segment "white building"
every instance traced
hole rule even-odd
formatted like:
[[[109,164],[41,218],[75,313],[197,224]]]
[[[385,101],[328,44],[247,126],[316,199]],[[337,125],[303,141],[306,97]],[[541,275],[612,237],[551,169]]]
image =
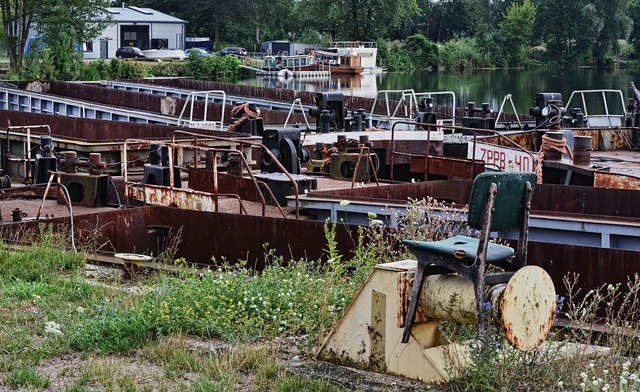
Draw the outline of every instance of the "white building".
[[[106,9],[114,23],[109,26],[94,40],[83,44],[83,59],[114,58],[117,48],[125,46],[135,46],[143,50],[154,49],[184,49],[186,21],[149,8],[144,8],[132,6],[127,6],[123,3],[123,7],[110,7]]]

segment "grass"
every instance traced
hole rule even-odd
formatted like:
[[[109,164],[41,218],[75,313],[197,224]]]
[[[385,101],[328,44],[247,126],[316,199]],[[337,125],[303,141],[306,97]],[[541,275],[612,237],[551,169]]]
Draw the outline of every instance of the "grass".
[[[236,390],[241,389],[276,390],[337,390],[331,384],[289,373],[279,365],[278,347],[264,344],[278,338],[304,335],[296,341],[309,352],[337,318],[360,285],[354,273],[347,279],[348,270],[364,266],[362,259],[342,264],[332,240],[327,250],[331,260],[328,264],[301,260],[289,262],[270,254],[268,267],[261,272],[221,265],[216,271],[188,270],[177,275],[159,274],[133,281],[142,290],[129,290],[116,281],[97,282],[84,277],[84,254],[68,251],[67,241],[43,227],[39,244],[28,251],[15,252],[0,243],[0,372],[0,387],[47,388],[80,391],[98,388],[110,391],[144,390],[149,382],[160,390]],[[224,339],[223,349],[201,350],[192,346],[192,340],[203,342],[212,339]],[[332,236],[332,229],[327,226],[327,235]],[[50,373],[61,366],[63,371]],[[63,365],[50,366],[62,360]]]
[[[349,261],[338,253],[332,226],[326,225],[326,261],[286,260],[269,253],[266,268],[261,272],[222,264],[212,271],[188,270],[175,274],[158,274],[132,281],[140,290],[128,290],[124,283],[111,279],[101,283],[84,277],[84,255],[68,251],[67,240],[44,229],[40,234],[41,242],[29,252],[13,252],[0,243],[0,387],[78,391],[101,389],[109,391],[144,390],[223,391],[242,390],[297,391],[340,391],[340,385],[295,373],[282,366],[292,350],[307,359],[340,315],[376,263],[406,256],[402,248],[390,249],[389,243],[398,243],[401,238],[437,239],[448,231],[465,231],[464,226],[446,226],[428,213],[436,201],[427,201],[413,205],[397,230],[385,233],[374,221],[369,228],[361,228],[355,256]],[[610,353],[602,357],[576,357],[569,360],[557,360],[560,348],[524,353],[509,348],[502,333],[496,329],[489,334],[487,344],[477,346],[472,355],[473,363],[448,386],[453,390],[484,391],[532,390],[573,391],[637,390],[639,378],[640,352],[638,339],[627,332],[637,330],[640,311],[640,277],[631,278],[626,287],[606,286],[589,293],[580,293],[574,276],[566,281],[568,296],[560,312],[572,321],[588,325],[604,320],[613,332],[606,335],[558,330],[556,341],[594,342],[612,347]],[[466,341],[475,337],[475,327],[441,322],[444,341]]]
[[[26,368],[17,369],[13,371],[7,376],[5,380],[7,384],[18,387],[45,388],[50,385],[50,380],[46,377],[38,375],[33,367],[24,367]]]

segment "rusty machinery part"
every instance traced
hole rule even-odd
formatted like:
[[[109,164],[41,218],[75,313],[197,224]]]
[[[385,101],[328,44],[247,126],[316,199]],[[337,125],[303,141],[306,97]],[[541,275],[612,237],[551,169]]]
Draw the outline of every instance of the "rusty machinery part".
[[[62,151],[59,155],[58,160],[59,158],[59,170],[65,173],[77,173],[77,166],[76,164],[79,160],[77,156],[77,151]]]
[[[537,176],[537,183],[541,185],[543,180],[542,165],[543,160],[547,159],[551,159],[550,153],[555,153],[556,160],[560,159],[562,153],[566,152],[573,161],[573,154],[562,132],[548,132],[542,136],[542,145],[536,157],[535,172]]]
[[[489,103],[482,103],[481,108],[476,107],[474,102],[468,102],[465,111],[465,115],[461,120],[462,126],[467,128],[491,130],[495,129],[495,119],[493,116],[493,111],[491,108]],[[425,112],[420,118],[427,121],[418,121],[422,123],[430,123],[435,120]]]
[[[270,129],[264,130],[262,144],[270,151],[272,156],[264,154],[260,162],[260,166],[263,173],[269,173],[281,171],[280,167],[275,163],[274,159],[278,160],[287,171],[292,174],[300,174],[301,170],[301,163],[306,163],[310,158],[310,153],[307,149],[302,147],[301,136],[301,131],[295,127],[288,129]]]
[[[0,190],[9,189],[11,188],[11,179],[9,175],[5,173],[4,169],[0,169]]]
[[[317,92],[315,98],[316,107],[309,109],[309,115],[316,119],[317,127],[317,132],[327,133],[332,130],[345,130],[345,125],[346,111],[344,101],[344,95],[340,92]]]
[[[535,129],[543,128],[558,129],[566,110],[563,106],[563,98],[561,93],[538,93],[535,97],[535,102],[534,107],[530,108],[529,114],[535,118],[536,124]]]
[[[105,174],[107,167],[107,163],[103,161],[101,153],[90,153],[88,159],[89,160],[80,159],[75,151],[64,151],[56,155],[57,156],[59,164],[58,170],[65,173],[70,174],[77,173],[77,167],[83,167],[88,168],[89,174],[94,175]]]
[[[334,326],[319,349],[317,356],[321,359],[370,370],[391,373],[428,382],[446,382],[470,364],[470,354],[472,342],[460,343],[442,343],[440,339],[439,322],[445,319],[474,325],[477,321],[474,286],[471,280],[455,273],[451,273],[427,276],[422,287],[416,315],[407,344],[401,343],[417,262],[413,260],[403,260],[377,265]],[[493,309],[493,322],[504,329],[507,339],[516,349],[529,351],[539,346],[547,337],[555,317],[556,293],[551,278],[541,267],[527,266],[517,271],[506,284],[487,286],[487,309]]]
[[[42,184],[46,183],[49,177],[49,171],[57,171],[58,161],[57,157],[55,155],[52,136],[44,135],[40,137],[40,153],[36,154],[34,165],[32,183],[35,184]]]
[[[500,284],[486,288],[487,308],[494,310],[495,319],[493,321],[502,327],[508,341],[518,350],[529,351],[539,346],[546,338],[553,324],[556,306],[556,294],[552,280],[545,270],[536,266],[525,266],[517,271],[507,284]],[[456,274],[446,274],[444,275],[432,275],[425,278],[419,305],[425,318],[440,320],[451,320],[463,323],[476,324],[477,320],[475,309],[475,300],[473,284],[470,280]],[[456,298],[455,304],[451,306],[451,298]]]
[[[542,268],[535,266],[525,266],[516,272],[506,285],[500,300],[500,319],[501,325],[509,342],[517,349],[527,351],[537,348],[548,336],[554,321],[556,306],[556,296],[554,286],[550,276]]]
[[[246,103],[236,106],[231,109],[231,113],[232,117],[240,117],[230,125],[227,129],[229,132],[234,131],[238,128],[245,122],[250,119],[255,119],[260,117],[260,110],[255,104],[250,102],[246,102]]]

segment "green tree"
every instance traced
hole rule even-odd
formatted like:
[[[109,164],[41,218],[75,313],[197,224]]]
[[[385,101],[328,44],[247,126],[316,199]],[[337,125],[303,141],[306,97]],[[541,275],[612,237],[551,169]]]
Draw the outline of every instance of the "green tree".
[[[405,49],[409,54],[415,69],[428,69],[430,70],[437,69],[438,63],[438,48],[436,44],[430,41],[422,34],[415,34],[406,38]]]
[[[0,0],[0,10],[4,32],[4,38],[8,56],[10,61],[10,68],[15,71],[19,70],[22,65],[24,50],[29,33],[37,1],[33,0]]]
[[[591,59],[593,45],[603,27],[602,19],[593,3],[580,0],[565,0],[561,2],[554,2],[547,0],[539,0],[537,8],[535,29],[541,42],[546,46],[547,60],[555,63],[574,66]]]
[[[13,71],[20,71],[23,64],[23,54],[27,38],[33,24],[37,26],[38,32],[42,41],[49,46],[54,67],[59,68],[64,75],[70,66],[66,59],[73,59],[73,53],[80,44],[97,36],[110,21],[102,9],[110,4],[110,0],[0,0],[0,6],[5,34],[5,40],[10,61],[10,66]]]
[[[595,4],[602,21],[604,28],[601,29],[596,41],[594,44],[593,55],[598,64],[603,64],[607,63],[607,59],[614,55],[617,51],[618,47],[618,39],[627,39],[632,29],[633,21],[629,15],[629,4],[627,0],[597,0]]]
[[[628,37],[631,44],[634,46],[635,50],[634,57],[636,58],[640,58],[640,0],[629,0],[629,15],[633,22],[632,28],[629,37]]]
[[[524,0],[521,4],[513,3],[507,10],[503,20],[499,25],[499,34],[502,45],[503,51],[509,65],[518,65],[524,63],[526,59],[527,48],[531,46],[533,31],[533,27],[535,22],[536,8],[534,4],[529,0]]]
[[[301,21],[309,21],[317,31],[331,33],[335,40],[374,41],[380,38],[388,38],[405,23],[411,21],[414,16],[418,15],[420,10],[416,0],[339,0],[335,1],[325,0],[300,0],[296,6],[296,13]]]
[[[59,79],[76,79],[80,73],[82,66],[82,53],[78,50],[82,43],[91,40],[100,34],[111,21],[108,15],[104,10],[111,2],[107,0],[40,0],[35,8],[33,20],[44,43],[44,50],[48,52],[44,58],[51,62],[45,68],[44,78]]]

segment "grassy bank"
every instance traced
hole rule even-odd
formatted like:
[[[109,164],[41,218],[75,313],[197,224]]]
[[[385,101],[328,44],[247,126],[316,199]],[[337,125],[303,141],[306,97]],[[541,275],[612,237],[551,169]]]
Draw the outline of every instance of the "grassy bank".
[[[114,391],[155,390],[211,391],[252,390],[301,391],[330,391],[351,389],[348,385],[293,371],[287,364],[311,357],[320,340],[340,315],[376,263],[399,256],[388,247],[402,238],[433,238],[441,232],[425,222],[433,221],[419,203],[409,209],[410,216],[401,229],[388,235],[374,224],[362,232],[364,240],[358,245],[353,260],[345,260],[336,250],[331,227],[326,228],[327,247],[325,261],[287,260],[269,254],[266,268],[259,273],[240,266],[220,266],[216,271],[190,270],[174,274],[156,273],[125,281],[120,274],[87,268],[83,254],[65,251],[67,240],[44,230],[41,243],[27,252],[15,252],[0,244],[0,387],[11,389],[83,391],[96,389]],[[581,297],[574,285],[566,304],[559,304],[561,312],[575,322],[595,324],[596,310],[613,302],[625,304],[602,317],[612,332],[605,337],[583,331],[556,331],[555,341],[594,342],[608,345],[612,349],[603,357],[584,356],[562,359],[563,344],[559,343],[548,349],[525,353],[509,349],[502,333],[494,328],[485,344],[475,346],[472,364],[446,388],[457,390],[543,390],[632,391],[640,387],[638,373],[638,338],[628,332],[636,329],[639,286],[637,278],[626,290],[611,286]],[[476,338],[475,327],[443,322],[443,341],[468,341]]]
[[[288,372],[277,366],[282,351],[299,351],[303,357],[311,352],[319,338],[332,324],[358,288],[361,277],[357,274],[346,277],[346,269],[367,271],[371,268],[357,263],[343,264],[331,246],[328,250],[330,262],[324,265],[301,260],[284,262],[281,258],[269,255],[269,265],[263,272],[254,272],[242,267],[233,268],[222,266],[216,271],[191,270],[177,274],[159,274],[122,282],[118,274],[97,279],[86,276],[84,255],[61,250],[66,246],[55,235],[45,233],[42,243],[28,252],[14,252],[0,245],[0,375],[0,385],[5,387],[59,390],[59,378],[66,379],[63,390],[88,390],[96,388],[111,390],[190,390],[197,391],[230,390],[341,390],[339,386]],[[57,366],[64,366],[64,372],[51,371]]]

